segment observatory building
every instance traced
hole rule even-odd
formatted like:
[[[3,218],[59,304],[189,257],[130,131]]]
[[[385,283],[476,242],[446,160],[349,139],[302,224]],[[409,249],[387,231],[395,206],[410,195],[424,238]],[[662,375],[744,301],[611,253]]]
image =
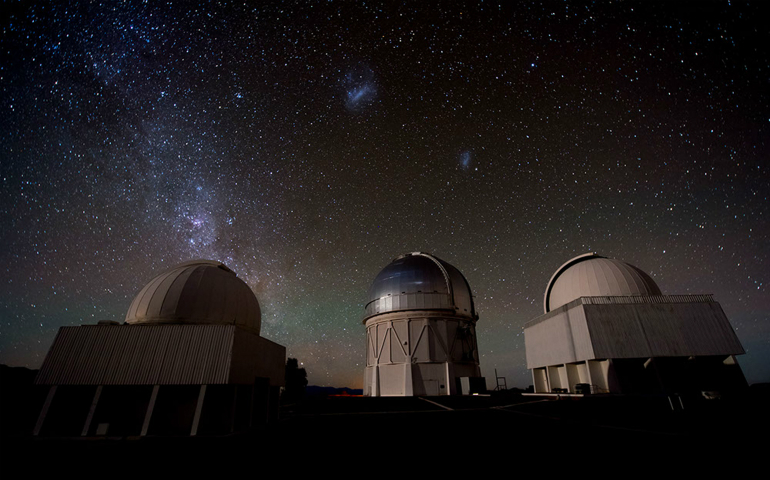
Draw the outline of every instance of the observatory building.
[[[34,383],[47,387],[47,395],[34,430],[34,435],[79,436],[104,435],[115,436],[224,434],[262,424],[277,416],[279,388],[284,385],[285,347],[260,337],[261,317],[259,304],[252,290],[228,268],[220,262],[197,260],[178,265],[153,278],[133,300],[122,325],[115,322],[60,328]]]
[[[453,266],[427,253],[416,252],[399,256],[379,272],[370,288],[363,321],[367,334],[364,396],[405,396],[466,394],[486,389],[480,373],[475,327],[478,318],[469,285],[464,276]]]
[[[527,364],[532,371],[535,392],[604,393],[678,393],[712,391],[724,392],[745,386],[746,382],[734,356],[745,352],[719,303],[709,295],[664,295],[650,276],[632,265],[591,253],[572,258],[555,272],[548,283],[544,298],[544,314],[527,323],[524,328]]]

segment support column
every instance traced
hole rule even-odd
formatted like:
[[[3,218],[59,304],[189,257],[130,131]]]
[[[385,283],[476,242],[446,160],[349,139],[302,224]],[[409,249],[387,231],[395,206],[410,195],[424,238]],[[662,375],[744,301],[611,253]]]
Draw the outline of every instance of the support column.
[[[147,409],[144,420],[140,436],[146,436],[148,431],[149,426],[154,407],[157,397],[160,385],[154,385],[153,389]]]
[[[371,397],[378,397],[381,395],[379,375],[379,367],[380,359],[383,347],[379,339],[379,335],[380,329],[377,323],[370,328],[374,330],[374,343],[369,345],[374,346],[373,358],[374,362],[373,366],[371,382]],[[387,330],[385,335],[387,336]]]
[[[371,384],[371,397],[380,397],[379,378],[379,364],[375,363],[373,367],[372,373]],[[375,360],[378,362],[378,359]]]
[[[547,370],[547,367],[538,367],[532,369],[533,381],[534,393],[550,393]]]
[[[449,361],[444,362],[445,366],[445,376],[446,394],[451,396],[454,392],[455,388],[452,368]]]
[[[413,351],[414,345],[412,335],[412,327],[411,329],[412,318],[406,318],[406,343],[407,341],[406,355],[404,367],[404,396],[414,396],[413,363]]]
[[[410,359],[409,363],[404,363],[404,387],[403,391],[405,396],[414,396],[413,370],[412,372],[413,366]]]
[[[587,374],[587,377],[589,385],[591,389],[591,393],[595,393],[593,391],[593,386],[594,384],[592,375],[588,360],[585,360],[584,362]]]
[[[103,386],[99,385],[96,390],[86,419],[80,436],[85,436],[87,435],[101,394]]]
[[[570,382],[571,384],[568,367],[568,364],[564,363],[559,369],[560,381],[562,384],[561,388],[565,388],[565,383],[566,387],[567,393],[574,393],[571,387]]]
[[[48,412],[52,401],[58,387],[54,385],[50,388],[48,393],[44,404],[33,431],[33,436],[38,436]]]
[[[203,384],[200,388],[198,398],[194,415],[191,429],[190,436],[196,436],[198,428],[203,405],[204,402],[207,385]]]

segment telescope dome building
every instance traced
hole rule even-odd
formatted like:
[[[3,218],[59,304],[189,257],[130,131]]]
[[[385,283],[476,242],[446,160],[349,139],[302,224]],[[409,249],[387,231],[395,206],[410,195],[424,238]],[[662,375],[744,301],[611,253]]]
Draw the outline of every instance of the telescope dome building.
[[[180,264],[155,277],[139,292],[132,302],[125,317],[125,323],[133,325],[191,324],[220,325],[234,325],[259,335],[261,327],[261,311],[256,296],[244,281],[237,277],[235,273],[222,263],[204,260],[195,260]]]
[[[460,271],[446,262],[428,253],[414,252],[399,256],[379,272],[369,289],[363,322],[366,326],[367,337],[364,394],[368,396],[400,396],[465,394],[485,388],[480,372],[475,328],[478,318],[469,284]]]
[[[257,298],[247,284],[223,263],[206,260],[195,260],[174,266],[153,278],[139,292],[130,305],[123,324],[108,321],[93,325],[60,328],[34,383],[46,388],[47,394],[33,433],[37,435],[64,436],[128,436],[225,434],[257,426],[277,417],[280,386],[284,386],[285,348],[260,336],[261,316]]]
[[[544,299],[544,310],[546,314],[553,308],[557,308],[580,297],[607,296],[661,295],[661,290],[650,276],[638,268],[618,260],[605,258],[592,253],[573,258],[558,269],[551,278],[547,286]]]
[[[713,391],[730,391],[745,386],[745,380],[734,356],[745,352],[719,303],[710,294],[664,295],[651,277],[637,267],[621,261],[589,253],[573,258],[557,269],[547,284],[544,297],[544,314],[527,323],[524,328],[527,365],[532,371],[535,393],[673,393]]]

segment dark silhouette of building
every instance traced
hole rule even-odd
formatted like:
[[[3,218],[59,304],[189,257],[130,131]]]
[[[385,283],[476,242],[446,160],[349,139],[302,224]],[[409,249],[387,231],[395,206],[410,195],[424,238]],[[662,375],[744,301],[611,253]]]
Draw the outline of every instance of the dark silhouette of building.
[[[123,324],[108,322],[60,329],[36,379],[36,384],[47,388],[47,395],[34,429],[34,435],[90,436],[95,435],[124,436],[221,434],[250,428],[277,417],[279,392],[284,383],[285,348],[260,336],[261,316],[258,301],[249,287],[223,264],[214,261],[196,260],[178,265],[153,278],[133,300]]]

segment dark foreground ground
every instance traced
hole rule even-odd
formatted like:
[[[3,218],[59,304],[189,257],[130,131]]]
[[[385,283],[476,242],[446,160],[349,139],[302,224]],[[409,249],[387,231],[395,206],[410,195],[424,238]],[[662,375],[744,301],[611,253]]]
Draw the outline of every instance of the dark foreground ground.
[[[56,439],[3,434],[0,468],[3,477],[32,468],[38,471],[116,472],[167,469],[227,468],[292,472],[305,476],[323,472],[341,476],[360,475],[368,471],[408,476],[409,472],[473,473],[526,470],[553,476],[571,476],[576,473],[604,476],[609,473],[666,470],[672,469],[718,475],[735,464],[765,464],[770,453],[768,434],[770,404],[766,392],[731,400],[693,401],[683,410],[672,411],[664,397],[599,397],[547,399],[510,394],[471,397],[394,398],[316,397],[283,407],[280,420],[257,431],[224,437],[174,438],[104,438]]]

